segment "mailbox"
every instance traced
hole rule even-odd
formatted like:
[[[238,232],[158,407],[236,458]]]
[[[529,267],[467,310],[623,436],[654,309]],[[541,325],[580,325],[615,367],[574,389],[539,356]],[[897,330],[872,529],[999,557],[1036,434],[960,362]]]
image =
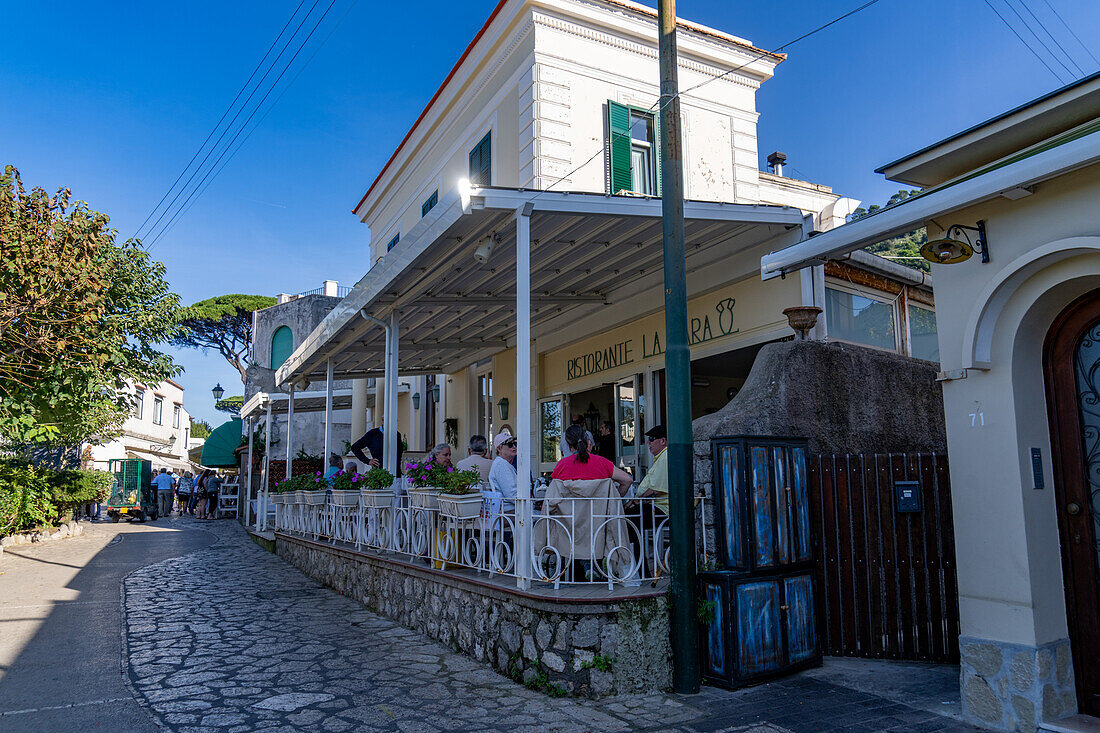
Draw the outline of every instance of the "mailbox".
[[[896,511],[900,513],[918,513],[922,511],[921,488],[918,481],[894,481]]]

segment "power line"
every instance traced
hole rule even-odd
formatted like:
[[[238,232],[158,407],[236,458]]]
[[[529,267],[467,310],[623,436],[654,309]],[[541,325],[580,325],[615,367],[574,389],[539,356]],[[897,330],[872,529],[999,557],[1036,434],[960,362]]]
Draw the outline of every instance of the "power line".
[[[803,34],[771,51],[764,51],[745,62],[720,74],[715,75],[687,89],[679,91],[662,104],[661,98],[647,109],[647,113],[653,112],[659,106],[662,111],[672,100],[708,84],[728,76],[767,56],[778,54],[783,50],[879,2],[879,0],[868,0],[859,6]],[[548,191],[554,186],[578,172],[589,164],[604,152],[605,148],[601,146],[593,155],[576,167],[551,183],[532,199],[536,198],[543,192]],[[611,135],[625,136],[623,132],[611,131]]]
[[[1027,3],[1023,0],[1017,0],[1020,4],[1035,21],[1055,45],[1077,70],[1077,78],[1083,77],[1085,73],[1083,69],[1068,52],[1061,42],[1056,39],[1043,21],[1038,17]]]
[[[280,72],[278,76],[235,134],[193,190],[189,196],[180,207],[175,215],[154,239],[150,246],[150,250],[156,243],[184,212],[192,200],[196,200],[200,190],[205,191],[203,185],[208,179],[212,182],[211,176],[218,165],[251,121],[309,41],[337,0],[330,0],[329,4],[318,19],[308,34]]]
[[[1078,43],[1092,59],[1096,64],[1100,65],[1100,60],[1085,44],[1063,17],[1051,3],[1049,0],[1042,0],[1046,5]]]
[[[204,157],[202,161],[199,165],[192,173],[185,184],[177,193],[170,203],[147,233],[147,236],[151,237],[150,250],[163,233],[163,228],[155,237],[153,234],[157,227],[179,199],[190,186],[195,177],[200,173],[212,154],[218,149],[222,141],[232,128],[241,114],[248,106],[254,96],[258,92],[289,46],[293,41],[320,1],[321,0],[314,0],[313,4],[299,22],[294,31],[286,40],[276,57],[268,67],[261,79],[249,94],[244,103],[240,106],[230,122],[225,128],[219,136],[217,140]],[[169,224],[178,216],[179,212],[185,207],[187,202],[198,188],[202,185],[202,180],[191,190],[192,191],[169,220]],[[207,172],[216,166],[221,157],[219,157]],[[282,74],[272,84],[277,84]],[[228,145],[233,145],[231,141]],[[224,148],[223,151],[221,155],[224,155]],[[267,92],[270,93],[270,87]],[[247,125],[247,121],[243,124]]]
[[[983,0],[987,5],[1020,41],[1052,74],[1060,84],[1066,83],[1060,76],[1032,46],[1026,42],[1022,36],[1016,30],[989,0]]]
[[[1008,7],[1017,18],[1025,29],[1034,37],[1038,45],[1042,47],[1051,57],[1056,62],[1069,74],[1071,80],[1075,77],[1073,71],[1053,52],[1049,46],[1038,34],[1015,7],[1010,0],[1003,0],[1004,4]]]
[[[269,46],[267,50],[233,100],[223,113],[214,127],[169,188],[150,212],[131,238],[137,238],[144,227],[168,197],[208,143],[239,99],[241,95],[249,85],[295,17],[306,1],[300,0],[299,4],[279,33]]]
[[[283,88],[275,99],[223,163],[178,218],[174,218],[165,229],[161,236],[166,235],[180,219],[182,219],[203,195],[221,172],[231,161],[252,135],[256,131],[309,64],[358,2],[358,0],[353,0],[347,9],[331,28],[328,33],[315,48],[309,58],[301,65],[293,78]]]

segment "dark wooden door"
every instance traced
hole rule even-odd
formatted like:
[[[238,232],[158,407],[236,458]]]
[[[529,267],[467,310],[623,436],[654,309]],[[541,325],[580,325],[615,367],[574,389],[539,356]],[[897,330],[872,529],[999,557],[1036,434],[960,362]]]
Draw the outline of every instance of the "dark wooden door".
[[[1100,716],[1100,549],[1100,290],[1073,302],[1055,321],[1047,337],[1044,352],[1044,363],[1051,428],[1052,457],[1069,630],[1079,708],[1087,714]]]

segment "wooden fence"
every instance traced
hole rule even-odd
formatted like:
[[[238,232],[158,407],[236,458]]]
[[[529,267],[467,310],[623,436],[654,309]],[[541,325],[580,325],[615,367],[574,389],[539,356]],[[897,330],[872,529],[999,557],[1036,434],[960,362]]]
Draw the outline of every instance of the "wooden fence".
[[[959,626],[956,569],[947,456],[927,454],[823,454],[808,460],[818,581],[819,627],[825,655],[958,663]],[[918,481],[922,509],[917,512],[898,512],[897,481]]]

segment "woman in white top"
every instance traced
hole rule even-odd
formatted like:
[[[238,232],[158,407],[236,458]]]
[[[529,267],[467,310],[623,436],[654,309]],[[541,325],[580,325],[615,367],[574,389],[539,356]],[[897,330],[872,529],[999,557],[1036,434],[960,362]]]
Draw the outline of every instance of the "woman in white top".
[[[489,483],[492,490],[501,493],[504,499],[502,508],[504,512],[514,513],[517,494],[518,474],[515,463],[518,452],[516,438],[506,433],[501,433],[494,437],[493,443],[496,454],[489,471]]]

